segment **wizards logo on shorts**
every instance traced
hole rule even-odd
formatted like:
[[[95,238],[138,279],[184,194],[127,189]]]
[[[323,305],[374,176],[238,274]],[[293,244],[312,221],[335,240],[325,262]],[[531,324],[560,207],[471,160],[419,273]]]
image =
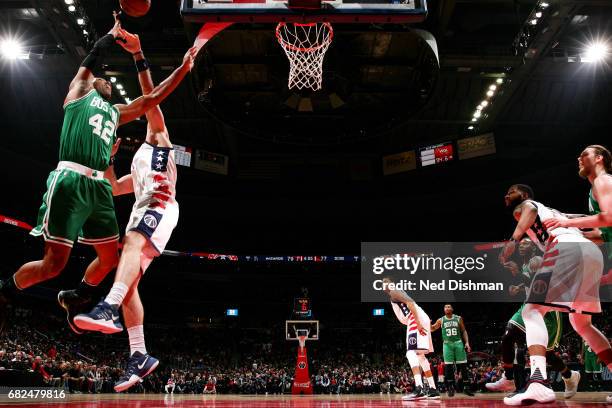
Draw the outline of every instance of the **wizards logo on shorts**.
[[[167,166],[170,150],[169,148],[165,148],[153,147],[152,157],[151,162],[151,169],[155,171],[164,172],[167,170]]]
[[[408,350],[413,350],[417,349],[417,333],[415,332],[411,333],[410,332],[408,339]]]
[[[153,233],[159,224],[163,215],[153,210],[147,210],[136,228],[137,229],[149,237],[151,237]]]

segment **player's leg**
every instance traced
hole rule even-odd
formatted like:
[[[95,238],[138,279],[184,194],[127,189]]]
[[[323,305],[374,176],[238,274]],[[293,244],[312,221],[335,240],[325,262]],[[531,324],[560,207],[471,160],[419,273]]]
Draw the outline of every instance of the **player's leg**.
[[[501,341],[502,355],[502,365],[504,369],[504,373],[501,378],[494,382],[485,385],[488,391],[514,391],[516,388],[514,377],[515,344],[520,344],[524,342],[524,325],[521,314],[522,306],[509,321]]]
[[[73,319],[79,329],[86,330],[99,331],[107,334],[119,332],[123,330],[122,326],[119,322],[119,315],[118,310],[124,300],[130,289],[135,286],[140,277],[141,259],[141,255],[148,241],[143,235],[135,231],[130,231],[125,237],[123,243],[123,247],[113,286],[107,296],[93,308],[92,312],[79,314]]]
[[[25,264],[13,275],[3,280],[0,280],[0,333],[3,332],[7,317],[7,306],[11,298],[17,294],[22,290],[41,282],[58,276],[64,268],[69,258],[71,247],[62,244],[46,241],[45,246],[43,260],[29,262]]]
[[[453,397],[455,393],[454,381],[455,377],[455,360],[454,349],[451,343],[444,343],[443,347],[444,370],[447,389],[447,394],[449,397]]]
[[[408,361],[412,371],[415,383],[415,388],[413,392],[401,398],[403,399],[401,400],[410,401],[422,400],[427,398],[427,394],[424,392],[419,358],[417,354],[416,347],[416,341],[414,349],[410,349],[410,340],[409,343],[409,349],[406,354]],[[416,330],[414,336],[416,340]]]
[[[545,314],[544,318],[549,338],[547,346],[547,351],[546,356],[547,362],[551,367],[553,371],[561,373],[565,385],[564,398],[569,399],[575,395],[580,381],[580,372],[570,370],[558,354],[554,351],[559,345],[562,332],[562,320],[561,313],[557,311],[553,311]]]
[[[436,386],[432,372],[430,364],[426,357],[425,352],[419,352],[417,355],[419,360],[419,364],[422,370],[424,376],[428,384],[429,388],[427,394],[427,399],[439,399],[440,397],[439,391],[436,388]]]
[[[542,403],[551,402],[555,400],[555,394],[549,386],[547,381],[546,370],[546,349],[548,341],[548,335],[544,318],[545,313],[551,309],[549,307],[531,303],[527,303],[522,312],[522,316],[525,324],[528,349],[530,356],[531,375],[526,388],[524,391],[516,393],[504,398],[504,403],[510,405],[522,405],[525,403],[536,401]]]
[[[612,371],[612,349],[610,344],[606,337],[596,328],[592,324],[590,315],[584,314],[572,313],[569,317],[570,322],[575,331],[582,337],[596,354],[599,360],[608,367],[608,370]]]
[[[20,267],[15,274],[4,282],[3,287],[6,285],[18,290],[22,290],[44,281],[57,277],[65,267],[68,261],[72,248],[68,246],[49,241],[45,241],[44,255],[42,260],[29,262]]]
[[[81,180],[82,185],[79,189],[84,200],[90,204],[90,209],[84,222],[79,230],[79,242],[94,247],[97,257],[89,264],[77,289],[60,291],[58,295],[58,302],[66,310],[68,322],[72,330],[78,333],[82,332],[73,321],[75,316],[90,309],[96,296],[96,288],[117,265],[119,257],[118,248],[119,231],[115,213],[112,192],[108,184],[103,181],[86,179]]]
[[[138,285],[139,277],[126,295],[122,305],[124,320],[128,332],[130,344],[130,356],[125,373],[114,386],[115,391],[120,392],[128,389],[154,370],[158,366],[159,361],[147,353],[145,342],[143,326],[144,318],[144,309],[138,293]]]

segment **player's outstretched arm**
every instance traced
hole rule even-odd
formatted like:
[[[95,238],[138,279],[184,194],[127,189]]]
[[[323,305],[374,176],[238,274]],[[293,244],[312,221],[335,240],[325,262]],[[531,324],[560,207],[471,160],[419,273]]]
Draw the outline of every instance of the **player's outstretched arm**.
[[[99,39],[94,45],[92,49],[82,62],[75,76],[70,83],[69,88],[64,104],[83,96],[92,89],[94,76],[93,69],[100,64],[107,52],[120,36],[120,22],[115,18],[115,23],[112,29],[104,36]]]
[[[197,47],[191,47],[184,56],[183,63],[177,69],[148,95],[144,95],[127,105],[116,105],[120,112],[120,125],[130,122],[143,115],[149,110],[163,101],[169,95],[173,92],[193,66],[195,57],[198,51]]]
[[[126,41],[120,44],[124,49],[132,54],[138,73],[139,84],[143,95],[150,94],[154,88],[154,84],[151,75],[148,62],[145,57],[137,34],[132,34],[122,29],[121,34]],[[146,112],[149,130],[154,133],[162,132],[166,132],[165,122],[161,109],[158,105]]]
[[[568,220],[554,220],[552,219],[544,221],[544,225],[548,228],[565,227],[587,228],[612,227],[612,177],[606,176],[597,176],[593,183],[593,193],[599,205],[601,211],[599,214]]]

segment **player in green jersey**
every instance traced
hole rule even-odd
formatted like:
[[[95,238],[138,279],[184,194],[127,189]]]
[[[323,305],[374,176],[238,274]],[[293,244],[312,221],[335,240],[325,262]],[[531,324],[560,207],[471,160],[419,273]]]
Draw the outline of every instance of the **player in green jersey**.
[[[97,257],[88,267],[77,290],[60,292],[58,299],[68,313],[68,321],[74,332],[81,333],[72,322],[72,316],[88,305],[93,290],[117,264],[119,231],[115,215],[111,185],[103,176],[117,147],[115,143],[117,127],[136,119],[161,102],[173,91],[192,68],[197,49],[193,48],[186,53],[182,65],[150,93],[135,100],[129,104],[111,105],[112,87],[105,79],[94,77],[93,71],[101,62],[104,55],[120,38],[120,24],[118,20],[108,34],[99,39],[84,60],[70,84],[64,103],[64,119],[60,137],[59,164],[50,174],[47,181],[47,189],[39,212],[38,225],[30,232],[45,239],[44,259],[24,264],[14,275],[0,282],[0,311],[2,315],[0,330],[4,327],[6,304],[11,297],[22,290],[59,275],[67,263],[73,244],[76,240],[94,247]]]
[[[467,358],[466,351],[471,353],[471,348],[469,344],[468,334],[463,321],[462,317],[453,314],[453,306],[447,303],[444,307],[445,315],[437,320],[431,327],[432,332],[440,328],[442,329],[443,353],[445,368],[445,376],[447,383],[447,393],[450,398],[455,394],[455,378],[454,365],[457,365],[457,372],[461,372],[461,377],[463,385],[463,392],[467,395],[472,396],[474,395],[468,384]]]
[[[606,147],[599,145],[590,145],[583,150],[578,158],[579,175],[589,181],[592,187],[589,196],[589,208],[591,215],[583,217],[573,217],[568,220],[551,220],[544,223],[547,228],[567,227],[586,228],[594,229],[593,231],[584,235],[595,241],[603,241],[608,251],[608,262],[612,262],[612,155]],[[608,370],[612,370],[612,353],[609,342],[603,340],[604,336],[593,336],[592,340],[585,338],[596,353],[599,359],[607,366]],[[609,283],[612,279],[611,270],[602,279],[602,284]],[[612,403],[612,394],[608,398],[608,402]]]
[[[590,390],[595,390],[598,388],[600,379],[599,377],[602,372],[602,365],[600,360],[599,362],[597,355],[586,342],[582,341],[582,351],[580,355],[582,362],[584,366],[584,370],[586,374],[591,374],[587,378],[589,385]]]

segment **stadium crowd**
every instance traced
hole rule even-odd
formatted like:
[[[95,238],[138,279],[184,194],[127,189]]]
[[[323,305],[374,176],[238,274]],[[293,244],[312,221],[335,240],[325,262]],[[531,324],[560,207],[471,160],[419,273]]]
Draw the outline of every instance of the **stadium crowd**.
[[[235,336],[236,342],[230,347],[218,339],[204,339],[195,334],[188,336],[173,336],[166,329],[155,336],[157,343],[165,347],[155,347],[155,354],[163,364],[141,383],[132,388],[129,392],[176,393],[197,393],[276,394],[291,392],[295,357],[295,344],[280,346],[266,341],[265,337],[249,336]],[[11,323],[0,338],[0,370],[13,370],[35,373],[49,386],[60,387],[71,393],[98,393],[113,392],[113,384],[123,372],[123,348],[112,343],[106,344],[103,336],[96,338],[81,338],[66,332],[59,318],[47,320],[45,324],[25,324],[32,319],[30,310],[18,310],[19,323]],[[310,350],[310,372],[315,393],[406,393],[413,389],[413,377],[405,358],[405,345],[400,334],[396,342],[375,346],[362,341],[361,347],[355,344],[350,345],[330,341],[334,346],[313,345]],[[484,391],[484,384],[497,379],[503,371],[495,356],[497,349],[481,350],[470,363],[470,381],[472,389]],[[564,337],[559,352],[573,368],[579,367],[580,340],[571,332]],[[441,358],[436,354],[429,357],[436,382]],[[551,372],[554,388],[563,388],[561,377]],[[602,387],[600,381],[587,383],[591,387]],[[603,327],[610,334],[610,318]],[[375,349],[374,353],[366,352]]]

